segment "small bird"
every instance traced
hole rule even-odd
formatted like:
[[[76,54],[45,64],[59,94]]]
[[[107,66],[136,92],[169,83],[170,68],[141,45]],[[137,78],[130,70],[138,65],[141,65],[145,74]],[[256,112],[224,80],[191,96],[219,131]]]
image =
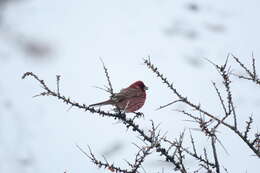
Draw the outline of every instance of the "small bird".
[[[134,112],[138,110],[144,105],[146,98],[146,90],[149,88],[141,81],[136,81],[128,87],[123,89],[118,93],[116,93],[109,99],[105,101],[89,105],[89,107],[96,106],[111,105],[115,106],[119,109],[127,113],[132,112]]]

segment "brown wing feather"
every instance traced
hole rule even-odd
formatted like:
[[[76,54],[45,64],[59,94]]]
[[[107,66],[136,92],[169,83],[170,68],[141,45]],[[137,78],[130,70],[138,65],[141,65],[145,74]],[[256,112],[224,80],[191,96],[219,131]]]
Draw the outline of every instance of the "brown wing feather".
[[[118,102],[122,101],[123,100],[136,97],[140,96],[140,89],[132,88],[124,88],[126,89],[122,89],[119,93],[116,93],[112,98],[112,100],[114,100]]]

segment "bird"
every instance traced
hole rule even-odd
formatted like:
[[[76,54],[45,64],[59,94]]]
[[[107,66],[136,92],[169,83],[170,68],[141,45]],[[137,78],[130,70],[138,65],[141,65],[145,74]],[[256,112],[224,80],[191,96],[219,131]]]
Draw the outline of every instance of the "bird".
[[[143,107],[144,104],[146,99],[146,90],[148,90],[148,87],[140,80],[133,83],[128,87],[123,89],[118,93],[113,94],[108,100],[93,104],[89,105],[89,107],[99,106],[108,105],[112,105],[117,107],[118,109],[127,113],[135,112],[136,111]]]

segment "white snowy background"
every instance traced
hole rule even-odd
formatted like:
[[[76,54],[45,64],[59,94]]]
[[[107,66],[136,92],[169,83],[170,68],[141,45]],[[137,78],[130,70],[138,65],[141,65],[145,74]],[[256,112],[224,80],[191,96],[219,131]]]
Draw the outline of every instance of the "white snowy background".
[[[250,65],[251,52],[254,52],[258,73],[260,65],[260,34],[259,14],[260,4],[259,0],[232,0],[228,1],[188,0],[138,0],[124,1],[116,0],[104,1],[77,0],[73,1],[63,0],[1,0],[0,17],[0,149],[0,173],[61,173],[65,171],[69,173],[78,173],[89,172],[94,173],[109,172],[94,165],[75,147],[76,143],[86,150],[90,146],[97,157],[101,159],[103,154],[112,163],[119,165],[126,166],[124,159],[133,162],[137,149],[131,142],[141,143],[136,135],[119,123],[110,118],[101,118],[80,110],[72,108],[51,97],[31,97],[42,91],[38,83],[32,79],[20,80],[24,72],[31,71],[35,73],[51,87],[56,89],[56,75],[61,75],[61,93],[79,102],[89,104],[106,99],[109,95],[93,86],[101,87],[107,83],[99,57],[102,58],[109,70],[114,89],[119,90],[137,80],[143,80],[149,88],[147,102],[141,111],[145,113],[145,119],[140,119],[139,123],[147,130],[150,126],[150,119],[155,121],[163,132],[168,132],[168,136],[173,139],[179,135],[182,130],[195,124],[183,121],[186,117],[172,110],[178,108],[182,105],[174,105],[159,111],[154,111],[159,106],[176,99],[173,95],[142,63],[142,59],[148,56],[180,91],[196,103],[201,103],[208,110],[212,112],[222,112],[218,99],[210,81],[215,81],[221,86],[221,79],[215,69],[203,58],[207,58],[219,63],[224,63],[228,53],[232,53]],[[220,138],[229,153],[227,153],[218,145],[219,155],[223,165],[232,173],[242,172],[255,173],[259,170],[259,159],[253,156],[249,148],[226,128],[220,128]],[[253,129],[256,131],[259,126],[260,89],[252,83],[233,78],[232,88],[234,93],[240,128],[245,126],[245,121],[252,113],[254,117]],[[147,172],[160,172],[163,168],[165,172],[173,172],[172,167],[160,160],[157,153],[147,159],[144,165]],[[196,138],[198,147],[202,147],[207,144],[207,139]],[[187,165],[192,169],[196,168],[197,162],[191,159],[187,161]],[[238,67],[234,66],[238,73],[242,72]],[[195,136],[201,132],[194,131]]]

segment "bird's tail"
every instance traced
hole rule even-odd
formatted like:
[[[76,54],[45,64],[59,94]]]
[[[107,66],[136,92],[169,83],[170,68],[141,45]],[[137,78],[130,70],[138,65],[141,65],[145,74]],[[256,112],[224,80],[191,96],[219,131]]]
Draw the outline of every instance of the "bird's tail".
[[[102,102],[101,102],[89,105],[89,107],[100,106],[112,104],[115,102],[110,99]]]

